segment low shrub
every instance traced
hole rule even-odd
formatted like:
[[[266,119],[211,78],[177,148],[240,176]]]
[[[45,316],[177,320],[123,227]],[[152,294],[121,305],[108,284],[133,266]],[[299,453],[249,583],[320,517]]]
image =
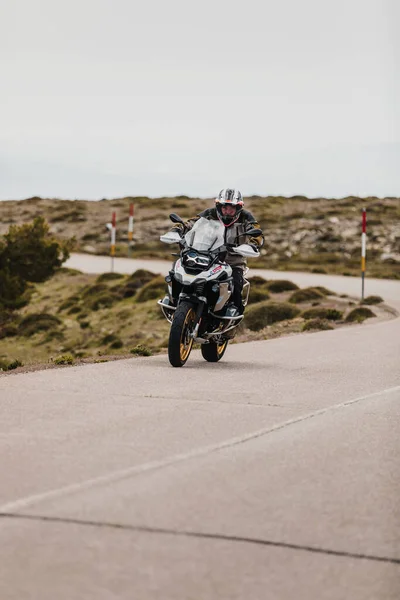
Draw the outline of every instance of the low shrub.
[[[137,293],[136,298],[136,302],[141,303],[145,302],[149,300],[154,300],[161,297],[165,295],[166,287],[166,283],[164,277],[158,276],[143,286]]]
[[[250,282],[251,287],[253,287],[266,286],[269,282],[269,281],[257,275],[249,278],[248,277],[248,281]]]
[[[328,289],[323,286],[314,286],[314,290],[315,289],[321,292],[323,295],[328,296],[334,296],[338,295],[334,292]]]
[[[107,345],[110,344],[115,341],[119,339],[114,333],[111,333],[106,335],[101,339],[100,343],[103,345]]]
[[[355,322],[360,323],[364,321],[365,319],[374,317],[376,316],[369,308],[363,307],[359,307],[354,309],[346,316],[346,322]]]
[[[67,314],[76,314],[81,312],[81,307],[76,305],[74,305],[68,310]]]
[[[105,291],[92,299],[89,303],[89,307],[92,311],[96,311],[102,308],[108,308],[112,306],[112,305],[119,300],[118,296],[110,291]]]
[[[364,299],[361,303],[361,304],[370,305],[375,305],[383,302],[383,300],[380,296],[376,296],[372,295],[365,298]]]
[[[313,318],[304,323],[304,324],[301,331],[320,330],[330,330],[334,329],[325,318]]]
[[[91,298],[89,297],[97,296],[102,293],[108,290],[108,286],[107,286],[103,283],[96,283],[96,284],[89,286],[85,286],[82,291],[82,296],[86,298]]]
[[[58,309],[58,312],[71,308],[71,307],[76,305],[80,300],[79,296],[75,295],[73,295],[69,297],[62,303],[61,304]]]
[[[317,307],[315,308],[311,308],[301,313],[301,317],[307,320],[315,319],[317,318],[331,320],[338,320],[342,318],[343,314],[341,311],[331,308]]]
[[[59,365],[70,365],[74,363],[74,359],[72,355],[70,354],[63,354],[65,355],[60,355],[54,358],[53,360],[54,364]]]
[[[294,318],[300,313],[299,309],[287,303],[279,303],[268,301],[262,302],[248,308],[245,317],[245,323],[247,327],[253,331],[258,331],[269,325],[270,325],[276,322]]]
[[[108,273],[103,273],[97,277],[96,282],[97,283],[102,283],[106,281],[111,281],[123,278],[124,276],[123,274],[111,272],[106,272]]]
[[[90,326],[90,322],[89,321],[85,321],[81,320],[82,321],[79,321],[80,328],[82,329],[86,329]]]
[[[267,300],[271,297],[267,290],[262,288],[263,287],[252,287],[251,286],[248,301],[248,305],[252,304]]]
[[[45,313],[35,313],[25,316],[27,317],[23,318],[18,327],[18,335],[21,335],[27,337],[31,336],[38,332],[42,331],[46,331],[50,330],[55,329],[62,323],[59,318],[49,314]]]
[[[0,360],[0,371],[8,371],[13,370],[21,366],[23,366],[23,363],[17,359],[15,359],[10,361],[8,360]]]
[[[150,281],[156,277],[158,275],[144,269],[139,269],[129,276],[128,281],[133,281],[137,282],[138,286],[138,288],[143,286]]]
[[[272,281],[268,282],[267,286],[269,291],[273,293],[279,293],[288,291],[297,290],[299,289],[297,285],[294,283],[288,280],[274,280],[276,281]]]
[[[121,339],[117,338],[119,339],[114,340],[110,345],[110,348],[115,349],[119,349],[123,347],[123,343]]]
[[[152,356],[152,351],[147,347],[145,345],[139,344],[131,349],[129,353],[140,356]]]
[[[289,302],[295,304],[305,302],[310,302],[319,299],[324,298],[324,294],[319,290],[315,288],[311,287],[309,288],[299,289],[292,294],[289,299]]]
[[[18,329],[17,325],[13,324],[10,324],[0,327],[0,339],[4,339],[2,338],[17,336],[18,334]]]

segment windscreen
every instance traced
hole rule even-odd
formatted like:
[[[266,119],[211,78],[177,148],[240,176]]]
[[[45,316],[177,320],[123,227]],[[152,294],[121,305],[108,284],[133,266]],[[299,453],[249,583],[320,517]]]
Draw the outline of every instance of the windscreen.
[[[210,250],[214,250],[223,245],[224,245],[224,226],[219,221],[206,219],[202,217],[194,224],[192,229],[185,235],[185,240],[188,246],[200,252],[204,252]]]

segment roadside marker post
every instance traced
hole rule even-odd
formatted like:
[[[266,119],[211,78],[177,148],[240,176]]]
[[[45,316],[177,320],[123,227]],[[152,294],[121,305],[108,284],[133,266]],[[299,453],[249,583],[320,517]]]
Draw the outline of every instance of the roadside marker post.
[[[129,214],[128,233],[128,256],[130,256],[131,252],[131,248],[133,236],[133,231],[134,211],[134,205],[130,204]]]
[[[112,212],[111,231],[111,244],[110,248],[111,262],[111,271],[113,274],[114,270],[114,259],[115,255],[116,235],[116,212]]]
[[[361,299],[363,302],[364,298],[365,274],[366,262],[366,211],[365,207],[362,211],[362,219],[361,254],[361,268],[362,286]]]

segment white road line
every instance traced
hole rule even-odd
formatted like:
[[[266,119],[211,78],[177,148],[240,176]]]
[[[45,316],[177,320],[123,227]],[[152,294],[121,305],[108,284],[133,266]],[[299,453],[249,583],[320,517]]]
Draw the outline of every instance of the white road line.
[[[255,432],[236,437],[214,445],[208,446],[185,453],[175,455],[165,459],[154,461],[131,467],[81,482],[54,489],[15,500],[0,506],[0,513],[13,512],[39,502],[57,498],[85,490],[94,487],[119,481],[125,478],[166,467],[184,461],[199,457],[253,440],[291,425],[322,415],[331,411],[343,408],[359,402],[371,399],[375,397],[400,391],[400,386],[389,388],[321,409],[307,414]]]

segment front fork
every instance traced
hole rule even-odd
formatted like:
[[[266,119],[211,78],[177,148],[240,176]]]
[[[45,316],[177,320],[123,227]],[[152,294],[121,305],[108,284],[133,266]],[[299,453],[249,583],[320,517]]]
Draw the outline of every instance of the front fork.
[[[196,297],[185,294],[180,293],[180,299],[188,299],[192,304],[197,304],[195,318],[193,324],[193,330],[190,336],[194,338],[197,337],[201,321],[201,318],[207,301],[204,296]]]

